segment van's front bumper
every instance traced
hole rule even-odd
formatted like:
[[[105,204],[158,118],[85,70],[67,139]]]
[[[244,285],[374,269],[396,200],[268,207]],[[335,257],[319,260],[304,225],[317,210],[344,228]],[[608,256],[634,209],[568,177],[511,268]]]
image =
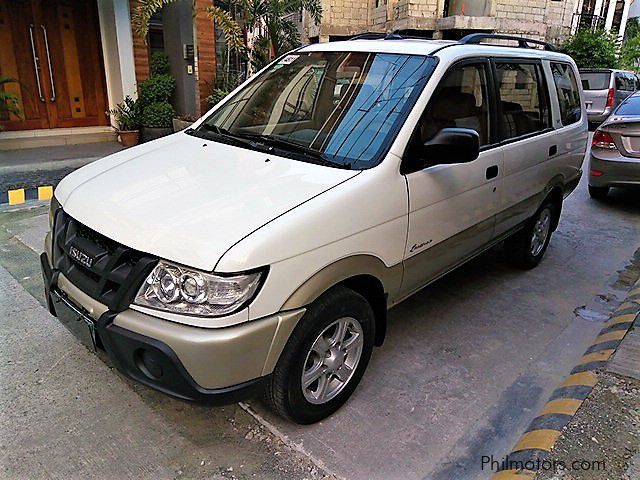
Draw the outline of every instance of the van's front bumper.
[[[52,269],[47,254],[42,253],[41,262],[49,311],[75,330],[88,333],[94,328],[96,346],[104,350],[118,370],[127,376],[160,391],[181,399],[219,404],[229,404],[259,394],[267,381],[288,338],[304,310],[285,312],[232,327],[209,329],[188,326],[164,320],[129,309],[119,313],[112,312],[75,287],[62,275]]]

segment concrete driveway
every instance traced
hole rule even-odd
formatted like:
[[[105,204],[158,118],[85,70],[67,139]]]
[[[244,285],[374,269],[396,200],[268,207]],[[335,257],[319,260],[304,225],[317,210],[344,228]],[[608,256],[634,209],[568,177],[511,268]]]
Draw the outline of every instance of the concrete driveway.
[[[640,260],[640,203],[635,192],[616,192],[604,203],[588,199],[585,181],[566,202],[560,226],[540,267],[526,273],[507,266],[498,247],[427,288],[390,312],[390,323],[385,346],[375,350],[370,366],[354,396],[341,411],[315,426],[299,427],[276,418],[257,401],[224,408],[209,408],[182,403],[124,379],[99,357],[88,351],[43,308],[37,256],[47,224],[45,207],[0,213],[0,329],[0,373],[3,379],[0,400],[0,470],[5,478],[316,478],[331,474],[350,479],[477,479],[491,476],[480,468],[482,455],[504,456],[557,383],[571,368],[600,329],[606,313],[615,308],[634,272],[632,259]]]

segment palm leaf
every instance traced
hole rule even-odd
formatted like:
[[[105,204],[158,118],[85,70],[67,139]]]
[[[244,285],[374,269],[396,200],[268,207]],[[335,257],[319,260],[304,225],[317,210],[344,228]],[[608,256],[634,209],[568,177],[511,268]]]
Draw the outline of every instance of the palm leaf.
[[[146,45],[148,32],[149,23],[153,15],[162,9],[166,5],[176,2],[177,0],[139,0],[132,16],[132,26],[137,35],[143,39]]]
[[[209,17],[221,30],[225,38],[228,47],[232,50],[240,52],[244,52],[246,49],[243,32],[240,26],[232,17],[230,13],[223,10],[220,7],[212,6],[207,9],[207,13]]]

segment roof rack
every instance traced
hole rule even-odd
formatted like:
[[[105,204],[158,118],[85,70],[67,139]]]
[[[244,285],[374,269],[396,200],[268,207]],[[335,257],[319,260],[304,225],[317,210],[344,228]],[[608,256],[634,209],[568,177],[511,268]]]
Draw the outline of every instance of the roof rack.
[[[431,39],[421,37],[411,36],[406,36],[402,35],[396,31],[388,33],[376,33],[370,32],[357,35],[348,39],[349,41],[354,40],[393,40],[414,39],[429,40]]]
[[[509,40],[518,42],[518,48],[532,48],[530,44],[539,45],[543,46],[544,50],[555,51],[557,50],[555,46],[547,42],[539,40],[516,36],[490,33],[474,33],[466,36],[459,40],[459,44],[481,44],[483,40],[490,39],[505,40]]]

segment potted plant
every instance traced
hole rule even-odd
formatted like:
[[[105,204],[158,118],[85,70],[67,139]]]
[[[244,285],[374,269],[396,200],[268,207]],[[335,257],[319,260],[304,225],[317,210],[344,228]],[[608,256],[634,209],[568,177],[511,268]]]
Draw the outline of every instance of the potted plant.
[[[173,118],[177,115],[169,101],[175,91],[175,80],[169,73],[169,64],[166,54],[159,52],[153,54],[151,61],[151,77],[140,84],[140,91],[139,100],[142,105],[142,116],[141,120],[142,130],[142,140],[146,142],[173,133]]]
[[[178,132],[183,130],[187,128],[197,120],[197,117],[187,114],[179,115],[173,119],[173,131]]]
[[[116,105],[114,109],[109,110],[108,114],[113,116],[117,125],[118,139],[123,146],[128,147],[138,144],[139,140],[139,133],[141,118],[139,102],[133,99],[129,96],[126,96],[123,102]]]

